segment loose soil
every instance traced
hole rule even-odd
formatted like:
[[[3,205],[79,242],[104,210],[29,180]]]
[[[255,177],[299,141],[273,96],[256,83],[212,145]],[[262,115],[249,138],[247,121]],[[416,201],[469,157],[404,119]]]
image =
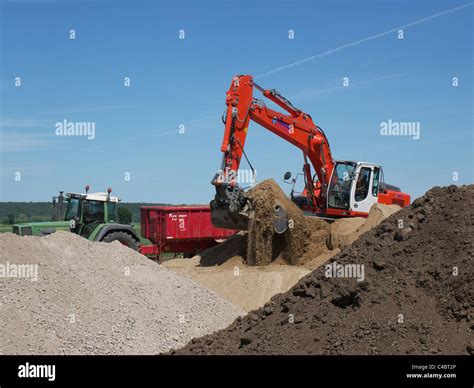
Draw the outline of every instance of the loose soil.
[[[247,248],[244,252],[246,263],[251,266],[256,265],[260,266],[269,264],[276,260],[282,260],[291,265],[303,264],[318,255],[327,252],[326,241],[329,235],[329,225],[323,220],[304,216],[303,212],[290,200],[273,179],[267,179],[247,192],[247,197],[251,205],[253,213],[249,223],[249,230],[247,236]],[[286,212],[289,223],[288,229],[282,234],[276,233],[274,226],[275,210],[278,206]]]
[[[474,298],[473,229],[474,185],[460,187],[454,186],[433,188],[411,205],[390,216],[375,228],[366,232],[350,246],[331,258],[329,264],[364,269],[364,281],[359,281],[353,277],[331,277],[327,266],[321,266],[303,278],[286,293],[277,295],[262,307],[235,321],[231,326],[217,333],[193,340],[174,354],[465,354],[474,352],[474,346],[471,333],[474,328]]]
[[[221,296],[248,312],[262,306],[276,294],[286,292],[304,276],[311,270],[298,266],[290,266],[276,262],[266,266],[247,266],[240,257],[236,255],[221,265],[211,266],[203,266],[199,263],[203,260],[197,256],[191,259],[176,259],[163,262],[163,266],[191,279]]]
[[[341,219],[329,225],[319,219],[304,216],[300,209],[295,207],[285,196],[273,181],[265,181],[254,189],[251,194],[254,206],[258,203],[262,203],[266,211],[270,211],[270,217],[259,211],[257,220],[264,219],[264,229],[270,236],[273,232],[273,211],[268,204],[277,203],[290,209],[291,218],[299,224],[304,224],[308,233],[304,233],[297,228],[286,235],[285,239],[296,238],[300,245],[302,238],[307,239],[302,250],[303,258],[289,260],[300,265],[291,265],[285,260],[286,256],[281,253],[268,264],[256,266],[248,265],[248,232],[240,232],[219,245],[209,248],[193,259],[175,259],[164,262],[163,266],[190,278],[220,295],[247,311],[253,310],[263,306],[274,294],[286,292],[304,276],[327,261],[343,247],[347,246],[361,234],[379,223],[387,216],[400,209],[400,207],[375,204],[367,219],[363,218]],[[331,250],[326,247],[326,243],[337,244],[337,247],[330,246]],[[253,232],[256,232],[257,222],[253,222]],[[260,259],[260,265],[267,261]],[[264,252],[259,246],[258,252]],[[270,250],[275,248],[266,246]],[[284,249],[284,253],[291,252]],[[259,236],[264,235],[258,231]]]

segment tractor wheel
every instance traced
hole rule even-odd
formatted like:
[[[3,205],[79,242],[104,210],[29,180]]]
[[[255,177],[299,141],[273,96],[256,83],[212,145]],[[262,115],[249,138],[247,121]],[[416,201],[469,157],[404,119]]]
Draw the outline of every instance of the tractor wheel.
[[[106,235],[102,240],[104,242],[109,242],[118,241],[124,245],[136,251],[138,251],[139,247],[139,243],[129,234],[125,232],[117,231],[118,232],[113,232]]]

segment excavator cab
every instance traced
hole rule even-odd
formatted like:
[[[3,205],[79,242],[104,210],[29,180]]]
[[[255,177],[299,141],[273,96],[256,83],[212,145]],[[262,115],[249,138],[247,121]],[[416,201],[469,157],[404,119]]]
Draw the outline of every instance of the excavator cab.
[[[350,206],[350,199],[351,187],[356,169],[356,164],[352,162],[337,162],[333,171],[328,190],[327,201],[328,199],[328,207],[331,208],[349,210]]]
[[[373,204],[377,203],[388,204],[396,204],[402,207],[409,205],[410,201],[410,197],[407,193],[402,193],[398,187],[385,183],[383,179],[383,171],[381,167],[372,163],[349,161],[335,161],[334,167],[330,180],[326,195],[325,209],[324,213],[317,212],[318,215],[329,218],[335,218],[353,216],[367,216]],[[312,207],[311,201],[306,189],[301,193],[295,195],[294,186],[296,179],[288,180],[292,176],[287,173],[284,178],[285,182],[293,185],[290,197],[294,203],[304,211],[315,213]],[[317,191],[321,189],[321,184],[313,176],[313,182],[315,182],[315,196],[318,197]]]
[[[328,210],[332,209],[332,213],[336,215],[338,211],[343,211],[342,216],[347,212],[368,213],[373,204],[379,202],[378,193],[379,195],[380,182],[382,171],[381,167],[370,163],[347,161],[337,161],[335,165],[328,190],[327,201]]]

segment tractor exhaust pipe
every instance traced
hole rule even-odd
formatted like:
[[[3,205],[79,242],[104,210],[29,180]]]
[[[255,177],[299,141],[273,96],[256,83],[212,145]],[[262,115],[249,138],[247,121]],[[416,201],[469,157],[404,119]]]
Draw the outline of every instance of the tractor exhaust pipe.
[[[64,214],[64,194],[63,196],[64,191],[60,191],[58,197],[53,197],[52,200],[52,206],[54,209],[54,214],[53,218],[55,221],[59,221],[63,220]]]

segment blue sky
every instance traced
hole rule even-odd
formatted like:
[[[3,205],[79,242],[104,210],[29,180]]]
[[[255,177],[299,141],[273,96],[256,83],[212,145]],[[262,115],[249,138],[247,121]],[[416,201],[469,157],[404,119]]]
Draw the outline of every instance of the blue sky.
[[[365,160],[383,165],[386,180],[417,198],[432,186],[473,183],[473,4],[466,1],[218,1],[131,2],[102,1],[4,1],[0,3],[0,59],[1,201],[46,201],[59,190],[80,191],[89,183],[95,192],[110,186],[123,200],[177,203],[208,203],[215,193],[209,182],[220,164],[223,127],[220,117],[225,107],[225,93],[234,74],[253,74],[262,86],[277,89],[326,131],[335,159]],[[299,172],[302,165],[302,152],[253,123],[247,138],[246,151],[261,180],[273,177],[287,189],[281,178],[285,171]],[[95,122],[96,138],[55,136],[55,123],[65,120]],[[380,135],[380,124],[390,119],[399,122],[420,122],[421,138]],[[397,28],[403,25],[404,39],[398,39]],[[130,88],[123,85],[124,76],[132,79]],[[349,77],[349,87],[342,87],[343,77]],[[75,29],[76,39],[69,39],[69,30]],[[179,39],[178,31],[184,29],[186,39]],[[15,87],[15,77],[21,77],[21,87]],[[288,30],[294,30],[294,39],[288,39]],[[185,134],[179,134],[179,125],[185,125]],[[458,87],[452,85],[453,76],[459,79]],[[21,181],[15,180],[15,172],[21,172]],[[123,180],[126,172],[130,173],[130,181]],[[453,172],[460,178],[453,183]]]

